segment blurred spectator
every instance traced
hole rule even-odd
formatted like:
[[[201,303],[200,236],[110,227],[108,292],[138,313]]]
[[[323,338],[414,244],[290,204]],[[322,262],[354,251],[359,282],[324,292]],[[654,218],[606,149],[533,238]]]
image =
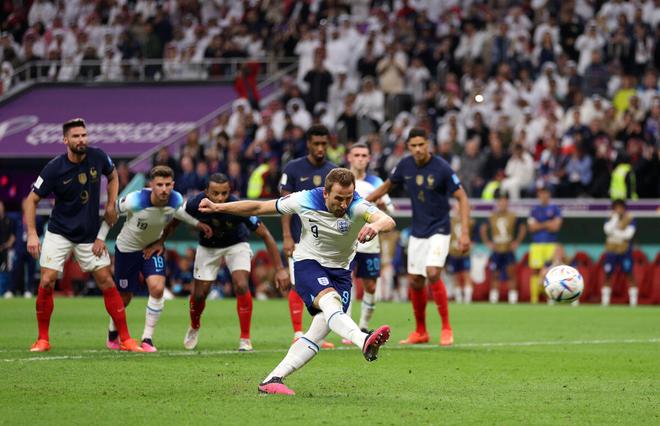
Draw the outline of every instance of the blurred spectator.
[[[6,215],[4,203],[0,200],[0,294],[4,294],[5,299],[14,295],[10,290],[10,261],[9,254],[16,240],[15,231],[16,233],[16,226],[13,220]]]
[[[119,192],[121,193],[131,181],[136,174],[130,170],[127,163],[124,161],[119,161],[116,166],[119,182]]]
[[[247,99],[254,110],[259,110],[260,95],[257,86],[257,76],[260,67],[259,63],[254,62],[241,65],[240,69],[234,82],[235,89],[239,97]]]
[[[379,87],[385,95],[393,95],[403,93],[405,86],[405,82],[404,78],[406,73],[407,62],[407,55],[397,48],[397,44],[392,44],[388,46],[386,55],[378,62],[377,67]],[[368,77],[362,80],[367,81]]]
[[[493,180],[498,172],[502,172],[503,173],[506,167],[509,157],[505,151],[501,140],[497,132],[491,131],[489,135],[489,145],[485,159],[484,167],[481,172],[481,175],[486,182]]]
[[[195,172],[195,167],[193,159],[189,156],[183,156],[180,161],[180,167],[181,173],[176,177],[175,184],[175,189],[179,192],[185,196],[189,194],[189,192],[195,190],[197,187],[197,176]]]
[[[610,76],[609,72],[606,65],[602,63],[601,59],[602,57],[600,50],[594,50],[591,54],[591,60],[586,68],[584,72],[583,91],[586,96],[598,95],[603,96],[607,96],[607,86]]]
[[[328,103],[328,91],[333,82],[333,78],[330,72],[325,68],[321,54],[317,52],[314,57],[314,65],[312,69],[308,71],[304,77],[304,81],[307,83],[308,87],[306,99],[306,106],[309,111],[313,111],[318,102]]]
[[[524,150],[523,146],[516,143],[513,147],[512,154],[507,163],[505,169],[505,177],[502,182],[501,189],[506,192],[512,200],[516,200],[520,198],[522,192],[531,188],[534,183],[534,161],[530,153]]]
[[[562,183],[564,188],[562,193],[557,195],[567,197],[582,197],[588,194],[588,190],[591,184],[593,175],[592,168],[592,158],[585,150],[581,144],[575,144],[573,151],[568,160],[566,166],[566,179]]]
[[[486,160],[485,155],[480,149],[480,141],[477,136],[469,139],[465,145],[465,149],[460,158],[460,167],[457,172],[460,179],[469,197],[479,197],[481,190],[485,183],[484,177],[482,176],[482,172]]]

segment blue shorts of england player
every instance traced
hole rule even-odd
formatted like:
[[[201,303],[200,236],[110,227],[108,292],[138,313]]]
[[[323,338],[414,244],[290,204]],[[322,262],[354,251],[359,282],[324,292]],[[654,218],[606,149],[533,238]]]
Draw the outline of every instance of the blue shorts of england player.
[[[115,251],[115,281],[120,292],[124,292],[139,293],[140,287],[139,274],[142,273],[144,279],[152,275],[158,275],[165,276],[165,259],[161,256],[153,256],[148,259],[144,259],[142,251],[123,253],[116,248]]]
[[[446,265],[446,269],[449,274],[454,274],[465,271],[470,271],[471,264],[470,260],[470,256],[458,257],[451,256],[447,256]]]
[[[607,275],[614,274],[618,268],[622,273],[627,274],[631,274],[632,272],[633,260],[631,251],[624,253],[618,253],[606,252],[604,258],[603,269]]]
[[[313,306],[313,302],[318,294],[329,287],[333,288],[337,291],[341,298],[343,310],[346,314],[351,298],[351,290],[352,284],[351,271],[341,268],[328,268],[321,266],[316,260],[303,260],[294,262],[294,266],[295,290],[305,303],[308,311],[312,316],[322,311]]]
[[[366,278],[377,279],[380,275],[380,253],[363,253],[357,252],[351,264],[351,268],[355,273],[357,278]]]
[[[508,270],[508,266],[515,264],[515,256],[513,252],[504,252],[500,253],[494,252],[490,257],[489,262],[489,266],[490,270],[494,273],[498,273],[498,277],[501,282],[513,277],[509,277]]]

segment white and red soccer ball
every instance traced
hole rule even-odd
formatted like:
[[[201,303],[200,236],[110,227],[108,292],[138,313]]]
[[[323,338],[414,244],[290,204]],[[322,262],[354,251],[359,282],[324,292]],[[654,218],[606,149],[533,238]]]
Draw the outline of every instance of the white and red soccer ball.
[[[578,299],[584,290],[584,281],[582,276],[579,271],[572,267],[567,265],[559,265],[550,269],[546,275],[543,284],[546,295],[551,299],[558,302],[571,302]]]

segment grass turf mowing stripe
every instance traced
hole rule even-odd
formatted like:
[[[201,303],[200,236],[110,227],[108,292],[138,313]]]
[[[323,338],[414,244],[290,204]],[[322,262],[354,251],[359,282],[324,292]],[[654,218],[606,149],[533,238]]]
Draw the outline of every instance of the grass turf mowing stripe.
[[[653,338],[649,339],[594,340],[550,341],[508,342],[473,343],[455,344],[451,347],[442,347],[438,345],[423,344],[415,345],[403,345],[389,346],[386,350],[421,349],[436,349],[449,350],[453,348],[480,348],[503,347],[548,346],[579,345],[629,344],[651,344],[660,343],[660,338]],[[99,356],[71,355],[18,358],[1,359],[0,362],[22,362],[90,359],[110,359],[123,356],[123,353],[104,350],[83,350],[84,354],[99,354]],[[244,356],[250,356],[247,354],[264,353],[286,353],[289,348],[284,349],[256,350],[248,352],[235,350],[197,351],[172,351],[162,350],[156,353],[144,355],[150,357],[189,356],[239,355]],[[325,351],[350,350],[359,350],[353,346],[345,346],[331,349]],[[141,356],[138,354],[126,354],[126,356]]]

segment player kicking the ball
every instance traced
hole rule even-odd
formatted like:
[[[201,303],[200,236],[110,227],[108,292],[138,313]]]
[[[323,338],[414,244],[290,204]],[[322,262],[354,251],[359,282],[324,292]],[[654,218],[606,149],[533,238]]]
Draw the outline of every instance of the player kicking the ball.
[[[152,246],[159,238],[166,224],[176,217],[210,234],[208,226],[185,214],[180,208],[183,202],[182,195],[174,190],[174,171],[166,166],[156,166],[149,172],[150,188],[129,193],[117,203],[118,214],[127,217],[117,238],[115,252],[115,277],[125,307],[129,304],[133,295],[140,287],[139,274],[141,273],[148,288],[149,296],[146,308],[146,315],[141,347],[146,352],[157,352],[152,336],[164,307],[165,271],[165,261],[160,248]],[[119,349],[118,337],[114,321],[111,318],[106,346],[113,350]],[[109,226],[104,221],[99,234],[104,238],[108,234]]]
[[[226,175],[218,173],[210,176],[206,191],[188,200],[185,205],[186,213],[208,225],[211,233],[200,233],[198,246],[195,258],[193,288],[190,298],[190,326],[184,338],[184,348],[191,350],[197,346],[202,314],[205,308],[205,302],[212,285],[216,281],[220,265],[220,261],[223,256],[231,273],[234,291],[236,295],[240,328],[239,351],[252,351],[252,344],[250,338],[250,330],[253,307],[252,297],[249,288],[249,280],[252,253],[248,240],[251,230],[262,238],[276,269],[275,279],[277,287],[289,287],[289,274],[282,262],[277,244],[264,224],[255,216],[243,217],[225,213],[205,213],[199,210],[200,202],[206,198],[217,204],[239,200],[230,194],[230,184]],[[166,229],[160,242],[162,244],[166,238],[177,225],[179,221],[175,220]]]
[[[110,268],[110,259],[102,236],[98,235],[100,226],[99,212],[101,175],[105,175],[108,182],[107,188],[108,198],[104,219],[113,224],[117,218],[115,203],[118,193],[118,177],[112,160],[101,149],[89,148],[85,121],[81,119],[74,119],[63,123],[63,141],[67,147],[67,152],[51,160],[40,173],[24,205],[27,231],[27,250],[35,259],[40,255],[41,276],[36,303],[36,313],[38,324],[38,338],[31,348],[32,353],[50,351],[49,333],[50,321],[54,306],[53,291],[57,277],[72,250],[83,271],[91,272],[102,293],[107,311],[117,325],[121,351],[144,352],[131,337],[127,328],[125,311],[120,295],[113,280]],[[53,192],[55,196],[55,204],[50,217],[47,231],[41,246],[36,229],[36,208],[39,201]]]
[[[455,197],[459,204],[462,233],[458,242],[460,251],[465,254],[470,248],[469,227],[469,205],[467,196],[457,176],[445,160],[431,153],[425,130],[418,128],[410,129],[407,144],[412,155],[402,159],[385,182],[367,197],[367,201],[375,201],[390,191],[393,185],[402,185],[412,202],[412,232],[409,240],[407,269],[409,274],[410,292],[417,328],[400,344],[412,344],[425,343],[429,341],[425,318],[427,299],[425,284],[426,279],[433,290],[434,299],[442,321],[440,345],[451,345],[453,341],[453,332],[450,325],[446,289],[440,275],[448,254],[450,241],[449,195]]]
[[[370,333],[364,333],[346,312],[351,296],[351,277],[350,264],[356,253],[356,241],[363,243],[378,237],[379,232],[392,230],[395,225],[394,220],[355,193],[355,177],[348,169],[335,168],[326,176],[325,187],[296,192],[276,200],[264,201],[242,201],[231,203],[214,203],[207,199],[200,202],[200,211],[226,213],[244,216],[276,214],[284,215],[296,213],[300,216],[302,224],[301,238],[293,253],[296,290],[303,300],[313,320],[307,332],[293,343],[284,359],[259,385],[259,393],[295,395],[282,381],[286,377],[307,363],[318,353],[321,343],[331,330],[359,347],[367,361],[376,360],[379,348],[390,338],[390,327],[385,325]]]

